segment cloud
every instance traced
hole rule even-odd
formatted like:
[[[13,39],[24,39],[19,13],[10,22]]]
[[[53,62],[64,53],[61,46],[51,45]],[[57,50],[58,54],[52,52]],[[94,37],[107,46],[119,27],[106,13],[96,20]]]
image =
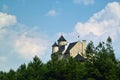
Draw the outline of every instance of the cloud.
[[[45,15],[48,16],[56,16],[57,15],[57,11],[55,10],[49,10],[47,14]]]
[[[94,0],[73,0],[74,3],[78,4],[83,3],[85,5],[93,4],[94,2]]]
[[[0,16],[0,38],[1,42],[0,43],[3,44],[4,44],[5,49],[4,48],[1,52],[0,50],[0,53],[3,52],[7,54],[13,54],[17,55],[17,54],[22,58],[31,58],[35,56],[36,55],[40,56],[40,57],[45,54],[46,51],[48,46],[47,46],[49,42],[48,43],[48,39],[47,35],[42,33],[42,31],[40,31],[39,27],[36,27],[32,26],[34,27],[27,26],[18,22],[17,23],[17,19],[15,15],[11,15],[6,13],[2,13],[1,11]],[[3,45],[0,45],[0,47],[3,47]],[[8,49],[10,50],[4,50],[7,49]]]
[[[83,40],[87,40],[87,42],[91,41],[92,40],[96,46],[99,42],[103,41],[105,42],[109,35],[112,39],[112,41],[113,45],[112,43],[115,53],[116,57],[118,58],[120,57],[119,50],[120,41],[119,37],[120,33],[120,14],[119,16],[120,12],[120,3],[118,2],[110,2],[112,3],[108,3],[105,8],[94,14],[87,20],[89,21],[83,22],[77,22],[75,26],[74,25],[74,29],[73,32],[68,33],[64,33],[62,32],[66,38],[66,39],[68,42],[72,42],[80,40],[80,41]],[[80,38],[77,37],[80,36]]]
[[[0,12],[0,28],[1,28],[13,25],[17,23],[16,16],[5,13]]]
[[[96,13],[91,17],[90,18],[87,22],[83,23],[82,22],[78,22],[75,27],[75,31],[81,35],[82,36],[86,36],[91,34],[98,37],[105,36],[110,36],[114,39],[117,38],[120,33],[120,14],[119,16],[120,12],[120,3],[116,2],[111,2],[113,3],[108,3],[106,7],[97,13]]]
[[[30,58],[36,56],[34,55],[41,56],[44,54],[45,54],[46,51],[48,46],[48,42],[46,37],[43,36],[47,36],[43,34],[39,35],[38,36],[39,33],[35,35],[31,35],[32,32],[32,34],[36,33],[33,31],[29,31],[31,32],[26,32],[21,35],[21,36],[16,39],[14,47],[16,53],[20,53],[18,54],[25,58]]]
[[[44,56],[46,56],[46,51],[48,50],[49,40],[47,35],[43,33],[42,32],[39,27],[40,26],[28,26],[24,24],[20,23],[17,21],[17,17],[14,15],[9,14],[1,12],[0,13],[0,70],[4,71],[8,71],[10,68],[14,68],[14,69],[18,67],[19,65],[23,63],[28,62],[28,60],[32,59],[35,55],[39,56],[41,58]]]

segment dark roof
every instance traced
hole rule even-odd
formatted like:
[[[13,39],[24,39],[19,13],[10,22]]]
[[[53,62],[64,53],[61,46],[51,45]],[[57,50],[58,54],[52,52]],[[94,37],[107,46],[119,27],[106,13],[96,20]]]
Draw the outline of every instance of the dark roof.
[[[53,47],[58,46],[56,42],[51,46]]]
[[[72,47],[78,42],[72,42],[74,43],[70,43],[65,53],[65,54],[70,53],[68,52],[72,49],[70,48],[74,48]]]
[[[78,61],[82,61],[81,62],[85,61],[84,57],[83,57],[79,54],[77,54],[74,59]]]
[[[66,40],[63,36],[62,34],[61,37],[57,40],[60,41],[66,41]]]

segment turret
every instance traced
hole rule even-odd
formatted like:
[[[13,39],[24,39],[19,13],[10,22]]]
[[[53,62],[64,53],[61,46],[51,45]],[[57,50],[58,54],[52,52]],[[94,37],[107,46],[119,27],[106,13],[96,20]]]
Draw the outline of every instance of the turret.
[[[63,46],[67,45],[67,41],[66,40],[63,36],[62,34],[61,36],[58,40],[58,44],[59,46]]]
[[[55,53],[59,51],[59,48],[56,42],[52,45],[52,53]]]

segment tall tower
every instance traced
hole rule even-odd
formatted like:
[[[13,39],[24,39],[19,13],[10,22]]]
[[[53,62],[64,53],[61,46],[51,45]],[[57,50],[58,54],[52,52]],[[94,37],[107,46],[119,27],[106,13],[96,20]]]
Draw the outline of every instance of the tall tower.
[[[66,44],[67,46],[67,41],[66,40],[63,36],[62,34],[58,40],[59,52],[63,54],[63,53],[65,49]]]
[[[52,53],[55,53],[59,51],[59,47],[56,42],[52,45]]]
[[[58,40],[58,45],[61,46],[68,44],[67,43],[66,39],[63,37],[63,36],[62,34]]]

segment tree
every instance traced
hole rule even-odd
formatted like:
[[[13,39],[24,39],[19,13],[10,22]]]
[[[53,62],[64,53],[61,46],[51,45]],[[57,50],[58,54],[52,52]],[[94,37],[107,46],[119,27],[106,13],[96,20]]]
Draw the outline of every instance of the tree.
[[[43,72],[44,74],[43,68],[43,64],[41,60],[40,61],[39,57],[35,56],[33,59],[33,61],[29,63],[27,69],[27,73],[29,74],[28,77],[29,80],[34,80],[32,79],[37,80],[41,80],[43,77]]]
[[[114,51],[112,45],[112,40],[109,36],[107,39],[106,46],[106,48],[108,55],[115,64],[117,61],[115,57]]]
[[[26,67],[27,69],[26,64],[22,64],[17,70],[16,75],[17,80],[25,80],[28,78],[27,74],[28,76],[26,69]]]
[[[7,73],[2,71],[0,71],[0,80],[9,80],[7,76]]]
[[[87,57],[90,62],[86,61],[86,66],[88,74],[87,75],[87,79],[90,80],[119,80],[119,78],[117,72],[118,67],[117,66],[117,61],[115,57],[113,48],[112,47],[112,40],[109,36],[107,40],[105,44],[105,42],[101,42],[97,45],[99,46],[94,47],[93,43],[91,42],[88,44],[86,50],[87,48],[86,53],[88,56]],[[94,56],[92,56],[92,57],[88,55],[89,54],[94,54]]]
[[[95,47],[92,41],[90,41],[87,46],[86,49],[86,55],[87,59],[86,57],[87,61],[92,62],[93,62],[94,57],[95,53]]]
[[[7,74],[8,79],[11,80],[16,80],[16,72],[12,69],[10,69],[10,70]]]

